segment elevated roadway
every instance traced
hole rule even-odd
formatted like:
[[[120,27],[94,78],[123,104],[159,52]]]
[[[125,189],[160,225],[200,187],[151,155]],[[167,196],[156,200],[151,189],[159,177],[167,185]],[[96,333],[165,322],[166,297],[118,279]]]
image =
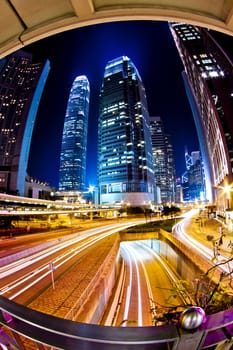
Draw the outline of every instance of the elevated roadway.
[[[39,199],[17,196],[10,195],[8,194],[0,193],[0,216],[12,216],[12,217],[21,215],[28,216],[44,215],[68,213],[83,213],[90,212],[88,213],[99,212],[105,212],[105,213],[110,211],[119,210],[120,206],[109,206],[88,204],[72,203],[64,201],[59,201]]]

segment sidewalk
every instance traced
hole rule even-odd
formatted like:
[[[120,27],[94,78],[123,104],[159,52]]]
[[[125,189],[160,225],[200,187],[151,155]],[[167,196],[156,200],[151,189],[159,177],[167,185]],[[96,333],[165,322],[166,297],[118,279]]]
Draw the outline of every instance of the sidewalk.
[[[196,214],[190,219],[185,227],[186,232],[192,237],[204,245],[210,248],[214,249],[214,242],[219,240],[222,235],[222,244],[219,251],[230,256],[232,248],[229,246],[233,241],[233,232],[228,230],[226,226],[222,224],[222,222],[214,218],[210,218],[203,214]]]

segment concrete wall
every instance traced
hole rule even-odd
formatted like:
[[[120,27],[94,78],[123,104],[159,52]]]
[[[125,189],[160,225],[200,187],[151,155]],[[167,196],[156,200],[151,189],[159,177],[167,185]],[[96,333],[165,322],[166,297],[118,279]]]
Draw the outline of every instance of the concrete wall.
[[[105,309],[110,297],[119,273],[121,264],[121,259],[119,253],[119,240],[116,240],[105,261],[102,265],[101,269],[98,273],[99,277],[96,282],[88,296],[82,300],[86,302],[84,302],[78,312],[75,316],[79,322],[98,324],[102,317],[104,313]]]

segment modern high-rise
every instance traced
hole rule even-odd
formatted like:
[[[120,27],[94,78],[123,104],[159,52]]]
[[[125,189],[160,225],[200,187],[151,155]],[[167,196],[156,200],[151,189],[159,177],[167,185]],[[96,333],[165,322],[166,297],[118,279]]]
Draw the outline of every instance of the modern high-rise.
[[[185,153],[186,169],[185,176],[183,176],[183,181],[182,185],[183,189],[183,200],[186,201],[201,201],[206,200],[205,191],[205,180],[204,175],[203,164],[200,151],[195,151],[191,152],[191,156],[188,152],[186,148]]]
[[[168,188],[168,196],[167,194],[168,203],[173,203],[173,205],[175,201],[176,183],[176,170],[175,165],[174,152],[172,140],[171,135],[167,134],[165,134],[165,141],[167,153],[167,168]]]
[[[86,168],[87,144],[88,122],[89,110],[90,88],[88,78],[84,75],[77,76],[73,82],[70,92],[66,110],[63,131],[60,157],[59,180],[59,191],[85,191],[86,187]]]
[[[166,134],[164,127],[164,124],[160,116],[150,116],[150,127],[152,143],[152,149],[154,161],[155,171],[155,181],[157,197],[156,200],[157,203],[170,204],[175,201],[175,185],[176,181],[175,174],[175,168],[173,147],[171,141],[170,135]]]
[[[145,89],[141,78],[137,69],[131,59],[126,56],[122,56],[108,62],[105,68],[104,76],[100,94],[100,103],[98,127],[98,180],[100,200],[100,204],[113,203],[124,203],[131,206],[144,206],[154,201],[154,169],[151,140],[147,102]]]
[[[0,191],[12,194],[16,194],[21,196],[25,196],[25,184],[27,173],[28,160],[33,129],[36,116],[41,97],[50,69],[50,64],[48,60],[38,63],[34,63],[32,55],[23,51],[19,51],[0,61]]]
[[[204,167],[207,195],[207,199],[211,202],[217,199],[217,206],[225,205],[224,203],[220,204],[223,193],[218,197],[218,193],[232,184],[233,178],[233,117],[233,66],[232,62],[208,30],[183,23],[173,23],[169,25],[185,69],[183,76],[185,87],[195,121]]]

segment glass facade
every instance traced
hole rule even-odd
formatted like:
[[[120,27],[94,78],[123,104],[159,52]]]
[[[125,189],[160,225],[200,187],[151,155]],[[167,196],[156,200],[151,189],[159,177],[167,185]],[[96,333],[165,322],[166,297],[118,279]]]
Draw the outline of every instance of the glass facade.
[[[154,200],[154,168],[152,152],[151,138],[149,126],[149,117],[145,90],[140,76],[133,62],[127,56],[122,56],[108,62],[105,69],[102,87],[100,93],[100,103],[98,127],[98,176],[100,200],[100,204],[119,202],[125,202],[132,206],[143,205]]]
[[[155,182],[157,189],[158,187],[159,198],[157,198],[156,202],[166,204],[175,202],[175,173],[174,154],[173,147],[171,142],[170,135],[166,134],[164,129],[164,125],[161,117],[157,116],[150,116],[150,127],[152,142],[152,147],[155,169]]]
[[[34,63],[32,60],[32,55],[20,50],[14,54],[0,61],[0,155],[0,188],[3,192],[25,196],[25,184],[27,173],[27,167],[31,141],[32,134],[35,120],[40,100],[50,69],[50,64],[48,60],[41,63]]]
[[[86,161],[87,143],[88,121],[89,109],[90,89],[89,82],[86,76],[77,76],[72,85],[68,101],[64,123],[60,158],[59,179],[59,191],[85,191],[86,187]]]
[[[233,106],[233,64],[226,54],[221,48],[207,29],[200,28],[182,23],[171,23],[170,28],[185,69],[183,76],[186,90],[192,110],[197,130],[204,167],[206,186],[207,198],[211,203],[216,199],[214,188],[228,184],[232,184],[233,162],[233,120],[232,116]]]
[[[189,155],[187,149],[185,152],[186,168],[186,172],[184,176],[183,177],[184,180],[183,185],[183,200],[186,201],[202,201],[206,199],[205,190],[205,180],[204,176],[203,165],[200,151],[195,151],[191,152],[191,155]]]

